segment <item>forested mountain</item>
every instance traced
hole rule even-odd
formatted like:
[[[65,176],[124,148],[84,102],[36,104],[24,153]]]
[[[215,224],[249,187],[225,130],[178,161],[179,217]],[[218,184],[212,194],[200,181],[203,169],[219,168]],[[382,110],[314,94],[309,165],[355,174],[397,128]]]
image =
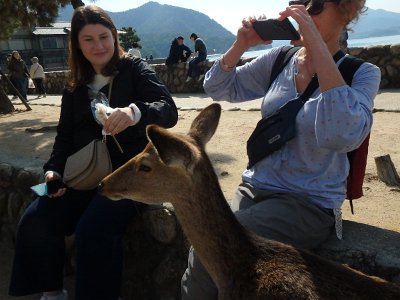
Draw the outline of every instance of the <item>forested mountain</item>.
[[[143,47],[141,51],[143,56],[150,55],[154,57],[167,57],[171,41],[176,37],[180,35],[185,38],[185,44],[193,50],[193,45],[189,39],[190,34],[193,32],[199,35],[205,42],[208,48],[209,54],[225,52],[230,46],[234,40],[235,36],[214,20],[202,13],[189,9],[168,5],[161,4],[151,1],[137,8],[121,12],[109,12],[118,29],[125,27],[133,27],[136,31],[141,40],[140,43]],[[380,9],[376,10],[372,9],[368,9],[366,13],[360,17],[359,22],[351,26],[353,30],[350,34],[350,39],[373,37],[391,35],[400,35],[400,13],[391,12]],[[68,6],[60,11],[60,15],[57,21],[70,21],[72,14],[72,7]]]
[[[400,35],[400,13],[391,12],[381,9],[373,10],[375,9],[368,9],[366,13],[360,17],[359,21],[352,27],[354,31],[350,33],[350,37],[355,39],[362,38],[374,37],[396,35]]]

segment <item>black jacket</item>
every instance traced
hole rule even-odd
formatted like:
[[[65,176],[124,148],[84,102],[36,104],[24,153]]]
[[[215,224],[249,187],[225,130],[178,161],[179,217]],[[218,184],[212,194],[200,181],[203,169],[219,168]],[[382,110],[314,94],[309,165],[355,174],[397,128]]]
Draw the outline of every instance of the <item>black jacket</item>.
[[[192,52],[188,46],[184,45],[185,44],[179,45],[176,38],[172,41],[171,45],[169,55],[166,60],[165,65],[170,65],[175,64],[181,62],[186,62],[187,60],[190,56]],[[186,51],[185,55],[184,56],[184,51]]]
[[[134,102],[141,111],[142,116],[138,124],[134,125],[115,136],[125,153],[121,154],[111,136],[107,136],[107,144],[114,170],[142,151],[147,143],[145,132],[146,125],[154,123],[167,128],[173,127],[177,122],[178,115],[176,106],[169,92],[153,70],[144,62],[137,58],[132,59],[124,58],[117,65],[118,72],[113,81],[110,105],[112,107],[125,107]],[[91,109],[87,86],[79,86],[72,92],[65,90],[62,97],[61,112],[54,145],[50,158],[43,168],[45,172],[49,170],[55,171],[62,175],[64,170],[66,159],[72,154],[86,145],[94,139],[102,139],[102,127],[95,121]],[[109,84],[100,90],[107,96]]]
[[[29,71],[25,63],[22,59],[17,60],[15,59],[11,59],[7,67],[8,69],[9,75],[14,79],[20,79],[29,77]]]

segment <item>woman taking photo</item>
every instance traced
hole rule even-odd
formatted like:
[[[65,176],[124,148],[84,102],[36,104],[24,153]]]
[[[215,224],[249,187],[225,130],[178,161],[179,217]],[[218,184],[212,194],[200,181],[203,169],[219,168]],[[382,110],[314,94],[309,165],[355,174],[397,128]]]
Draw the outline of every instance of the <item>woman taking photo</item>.
[[[111,19],[101,8],[92,5],[77,8],[72,16],[69,49],[70,78],[62,99],[61,112],[54,145],[49,161],[44,166],[45,178],[46,182],[62,179],[67,158],[93,140],[102,138],[102,132],[115,137],[122,149],[122,154],[113,138],[107,138],[107,145],[114,170],[143,150],[147,142],[145,131],[146,125],[155,123],[165,127],[173,127],[177,121],[177,109],[167,89],[149,66],[139,58],[128,58],[119,45],[117,31]],[[67,300],[67,293],[63,288],[63,269],[65,257],[64,237],[76,233],[76,294],[74,300],[117,300],[120,294],[122,262],[122,239],[126,226],[140,211],[140,206],[135,202],[127,200],[115,202],[98,195],[95,190],[79,191],[66,187],[62,187],[53,193],[34,200],[23,215],[18,228],[14,261],[9,293],[18,296],[43,292],[42,300]],[[96,122],[91,107],[92,95],[101,92],[108,96],[110,89],[109,105],[112,107],[103,127]]]
[[[339,37],[351,22],[356,20],[364,9],[365,0],[338,0],[334,1],[313,0],[309,1],[292,1],[288,7],[280,13],[280,20],[290,16],[298,23],[302,47],[290,60],[268,90],[272,67],[282,47],[273,48],[263,55],[240,67],[236,67],[242,54],[251,47],[272,42],[261,40],[253,28],[254,18],[243,19],[235,41],[229,50],[213,66],[206,75],[204,85],[205,92],[214,99],[235,102],[264,98],[261,105],[262,118],[272,114],[280,107],[304,92],[313,77],[317,76],[319,85],[297,114],[296,121],[297,135],[278,150],[265,157],[243,172],[242,181],[231,204],[237,218],[246,228],[264,237],[308,249],[317,247],[326,240],[336,226],[337,237],[341,237],[341,206],[346,196],[346,181],[349,171],[348,152],[357,148],[371,131],[373,100],[379,88],[380,78],[379,68],[369,63],[363,63],[354,75],[351,86],[347,85],[338,69],[343,57],[335,63],[333,56],[340,50]],[[217,290],[192,248],[189,256],[188,267],[182,279],[182,299],[217,299]]]

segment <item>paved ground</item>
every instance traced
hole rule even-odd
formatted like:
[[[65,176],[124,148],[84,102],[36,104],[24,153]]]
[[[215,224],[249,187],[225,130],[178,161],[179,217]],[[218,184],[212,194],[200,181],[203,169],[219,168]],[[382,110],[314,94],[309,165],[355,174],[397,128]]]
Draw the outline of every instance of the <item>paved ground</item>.
[[[375,99],[375,103],[374,106],[376,110],[393,111],[400,111],[400,89],[391,89],[389,90],[381,90]],[[194,108],[196,109],[203,108],[213,102],[213,100],[205,94],[172,94],[173,97],[177,105],[180,109],[190,109]],[[239,103],[229,103],[225,101],[221,101],[220,103],[223,109],[259,110],[261,98],[256,100]],[[61,95],[49,95],[45,98],[37,98],[33,95],[28,95],[29,105],[41,105],[45,104],[50,105],[61,105]],[[18,99],[12,101],[16,103],[21,101]]]
[[[17,298],[7,297],[8,279],[10,271],[10,262],[14,252],[0,243],[0,300],[12,300]],[[180,110],[193,109],[200,109],[205,107],[213,102],[211,98],[204,94],[173,94],[173,97]],[[375,109],[379,111],[393,111],[400,112],[400,89],[395,90],[381,90],[375,100]],[[236,109],[245,110],[259,110],[261,98],[257,100],[240,103],[229,103],[224,101],[220,102],[224,110]],[[38,99],[32,95],[28,96],[29,103],[34,110],[36,105],[61,105],[61,95],[50,95],[45,98]],[[358,217],[359,216],[364,214],[370,216],[375,212],[370,210],[362,210],[365,201],[357,206]],[[74,279],[72,276],[65,278],[65,286],[69,291],[73,292],[73,285]],[[22,300],[35,300],[39,299],[39,295],[33,295],[29,296],[18,298]],[[385,248],[391,247],[393,245],[381,245]],[[20,103],[20,100],[13,100],[14,103]],[[382,203],[378,205],[387,205]],[[400,114],[395,114],[399,116],[400,121]],[[0,161],[1,159],[1,152],[0,154]]]

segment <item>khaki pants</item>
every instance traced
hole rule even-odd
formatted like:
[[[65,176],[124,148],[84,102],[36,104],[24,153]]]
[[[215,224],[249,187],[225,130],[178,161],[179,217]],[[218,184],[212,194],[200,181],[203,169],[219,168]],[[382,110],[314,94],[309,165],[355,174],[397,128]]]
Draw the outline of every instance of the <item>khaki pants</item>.
[[[335,219],[332,210],[320,208],[310,203],[307,198],[301,195],[285,193],[279,193],[262,190],[258,190],[246,183],[241,183],[231,204],[232,210],[241,224],[248,229],[263,237],[294,245],[295,247],[307,249],[315,248],[326,240],[334,228]],[[188,259],[188,266],[182,278],[181,285],[182,300],[206,300],[217,299],[218,292],[211,278],[196,256],[193,248],[191,248]]]

